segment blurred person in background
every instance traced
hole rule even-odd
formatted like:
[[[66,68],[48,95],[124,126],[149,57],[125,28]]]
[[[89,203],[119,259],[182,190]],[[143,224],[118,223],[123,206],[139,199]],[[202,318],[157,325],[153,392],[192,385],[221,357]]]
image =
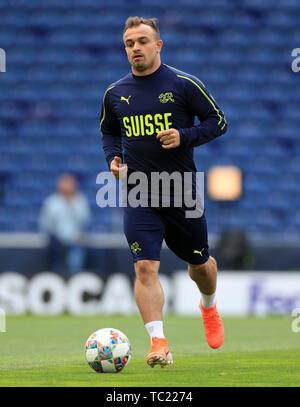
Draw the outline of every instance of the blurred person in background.
[[[53,271],[74,273],[83,271],[86,254],[86,250],[84,246],[84,231],[90,219],[90,209],[87,199],[82,193],[78,191],[77,182],[74,176],[70,174],[64,174],[59,177],[57,184],[57,191],[46,199],[41,209],[39,223],[41,231],[46,234],[48,238],[47,259],[49,269]]]

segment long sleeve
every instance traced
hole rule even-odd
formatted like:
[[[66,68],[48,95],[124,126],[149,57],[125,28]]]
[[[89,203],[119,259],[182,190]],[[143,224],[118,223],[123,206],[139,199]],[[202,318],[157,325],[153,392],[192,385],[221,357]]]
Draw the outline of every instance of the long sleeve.
[[[110,170],[110,164],[114,157],[115,156],[122,157],[122,140],[120,126],[119,122],[115,114],[112,109],[110,101],[110,95],[109,91],[115,86],[110,86],[106,91],[104,95],[103,100],[101,115],[100,126],[100,130],[102,134],[102,144],[106,159],[109,168]]]
[[[182,145],[187,145],[195,147],[206,143],[220,136],[226,132],[227,128],[227,124],[225,116],[223,112],[201,82],[197,78],[178,75],[184,81],[186,100],[192,115],[199,117],[200,124],[184,129],[179,129],[180,136]]]

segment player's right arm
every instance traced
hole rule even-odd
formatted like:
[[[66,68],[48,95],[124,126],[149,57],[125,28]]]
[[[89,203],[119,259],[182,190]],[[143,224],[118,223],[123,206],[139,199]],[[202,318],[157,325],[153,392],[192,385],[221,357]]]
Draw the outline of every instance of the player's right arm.
[[[124,178],[127,172],[128,168],[126,165],[122,165],[122,158],[115,156],[113,160],[111,161],[110,168],[111,173],[118,179]]]
[[[116,178],[120,178],[124,172],[126,167],[125,168],[121,166],[122,162],[122,138],[119,121],[113,109],[110,99],[110,90],[115,86],[110,86],[106,91],[104,95],[103,99],[100,123],[100,130],[102,134],[102,145],[106,158],[107,163],[109,168],[112,173]]]

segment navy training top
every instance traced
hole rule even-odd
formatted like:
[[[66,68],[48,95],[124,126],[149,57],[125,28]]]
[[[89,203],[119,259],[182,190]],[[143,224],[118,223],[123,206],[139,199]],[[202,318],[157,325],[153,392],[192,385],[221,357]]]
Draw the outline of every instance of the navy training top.
[[[114,156],[119,156],[128,167],[129,172],[136,171],[141,171],[149,175],[152,172],[197,172],[193,157],[193,148],[208,142],[220,136],[226,132],[227,126],[225,115],[204,85],[198,78],[162,63],[155,72],[145,76],[138,76],[131,73],[109,86],[104,95],[101,115],[100,128],[102,135],[102,143],[109,169]],[[155,136],[161,131],[171,128],[179,129],[180,137],[180,144],[177,148],[163,149],[162,144]],[[195,116],[199,118],[200,124],[194,125]]]

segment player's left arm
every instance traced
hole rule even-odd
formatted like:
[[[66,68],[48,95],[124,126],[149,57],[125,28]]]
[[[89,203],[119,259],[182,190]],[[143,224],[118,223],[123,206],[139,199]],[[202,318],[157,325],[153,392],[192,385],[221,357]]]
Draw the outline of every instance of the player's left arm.
[[[104,151],[109,169],[110,169],[112,161],[117,157],[122,158],[122,136],[119,122],[117,117],[113,109],[112,105],[110,101],[110,90],[114,88],[114,86],[110,86],[106,91],[104,95],[101,114],[100,125],[99,129],[100,129],[102,136],[102,147]]]
[[[227,122],[224,113],[212,96],[201,82],[197,78],[183,77],[184,90],[188,109],[193,115],[198,117],[200,121],[200,124],[188,128],[180,129],[170,129],[160,132],[157,136],[160,140],[164,149],[174,148],[180,145],[188,145],[194,147],[204,144],[220,136],[226,132],[227,128]]]

